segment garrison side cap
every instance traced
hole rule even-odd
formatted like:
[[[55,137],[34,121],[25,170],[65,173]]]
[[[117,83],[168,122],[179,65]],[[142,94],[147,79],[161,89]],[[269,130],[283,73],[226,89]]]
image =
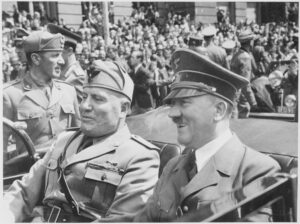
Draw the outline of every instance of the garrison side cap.
[[[34,31],[24,40],[23,45],[23,46],[25,53],[36,52],[59,51],[62,51],[64,46],[65,38],[60,34],[52,34],[46,31]]]
[[[71,31],[54,24],[51,23],[47,25],[47,29],[50,33],[55,34],[59,33],[63,35],[65,38],[65,42],[68,42],[76,45],[77,43],[81,43],[82,41],[82,40],[81,36],[78,35]]]
[[[190,49],[180,49],[175,51],[171,58],[171,64],[175,74],[175,80],[171,86],[171,91],[168,96],[164,100],[165,103],[169,103],[171,99],[198,96],[202,95],[206,93],[222,98],[232,104],[235,100],[237,91],[241,88],[249,83],[247,79],[232,72],[215,63],[206,57]]]
[[[95,60],[92,64],[90,71],[88,71],[88,75],[84,83],[83,88],[90,87],[95,87],[108,89],[114,91],[123,95],[127,97],[131,103],[133,94],[134,84],[132,80],[129,75],[123,67],[122,65],[117,62],[97,60]]]
[[[24,29],[23,28],[19,28],[17,29],[16,30],[16,39],[15,37],[14,42],[17,48],[21,48],[23,47],[22,43],[23,45],[23,41],[27,38],[27,35],[28,37],[30,33]]]
[[[22,38],[28,36],[29,36],[30,33],[26,30],[22,28],[18,28],[17,30],[16,28],[16,37],[18,38]]]

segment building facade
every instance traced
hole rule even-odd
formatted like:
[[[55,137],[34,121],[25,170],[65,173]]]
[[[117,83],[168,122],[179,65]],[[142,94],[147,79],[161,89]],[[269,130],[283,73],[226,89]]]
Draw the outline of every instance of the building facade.
[[[151,4],[158,9],[162,21],[166,18],[169,12],[184,14],[190,14],[191,21],[195,24],[202,23],[213,23],[217,22],[217,14],[218,10],[223,10],[224,13],[229,16],[231,23],[237,23],[240,21],[253,21],[259,24],[262,23],[284,21],[287,19],[291,4],[299,4],[294,2],[213,2],[204,1],[188,2],[130,2],[125,1],[121,2],[116,1],[109,3],[109,7],[114,16],[114,21],[122,20],[124,16],[126,17],[131,15],[133,7],[147,6]],[[59,22],[63,21],[67,25],[71,27],[78,28],[82,22],[87,16],[87,11],[93,4],[97,4],[101,5],[101,2],[81,2],[76,0],[74,1],[61,1],[53,2],[35,1],[27,2],[9,1],[2,2],[2,10],[8,12],[13,12],[13,5],[17,6],[19,11],[25,10],[32,15],[34,11],[39,11],[42,6],[50,20],[55,20]]]

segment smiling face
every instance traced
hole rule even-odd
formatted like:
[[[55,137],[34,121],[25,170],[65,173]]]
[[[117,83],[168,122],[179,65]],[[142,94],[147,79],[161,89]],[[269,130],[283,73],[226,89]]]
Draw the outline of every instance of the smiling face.
[[[41,73],[47,79],[55,78],[59,78],[61,73],[61,67],[64,63],[64,61],[62,57],[62,52],[58,51],[53,51],[55,52],[46,52],[40,53],[40,57],[41,59],[39,63],[39,69]]]
[[[83,99],[80,105],[81,121],[81,129],[84,134],[88,136],[95,137],[99,137],[115,132],[119,128],[121,119],[126,117],[126,113],[122,109],[122,101],[117,93],[103,88],[93,87],[86,87],[83,91]]]
[[[214,118],[215,110],[214,101],[211,96],[204,93],[204,95],[193,97],[174,99],[171,102],[171,107],[169,112],[169,116],[177,126],[178,137],[177,138],[178,142],[184,146],[196,149],[200,147],[206,143],[211,140],[211,139],[214,134],[215,127],[213,119]]]

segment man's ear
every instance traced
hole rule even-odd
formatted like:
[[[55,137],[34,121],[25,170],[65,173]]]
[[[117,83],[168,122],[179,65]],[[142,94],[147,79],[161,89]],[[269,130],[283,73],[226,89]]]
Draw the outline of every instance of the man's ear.
[[[41,60],[41,56],[40,55],[36,53],[32,53],[31,56],[32,63],[36,65],[40,65]]]
[[[219,121],[223,119],[226,115],[227,107],[228,109],[228,104],[223,101],[218,101],[217,103],[216,101],[215,108],[214,121]]]
[[[70,55],[74,53],[73,48],[71,47],[67,47],[67,49],[66,50],[68,55]]]
[[[124,118],[126,117],[129,111],[130,105],[131,104],[127,101],[121,101],[121,117]]]

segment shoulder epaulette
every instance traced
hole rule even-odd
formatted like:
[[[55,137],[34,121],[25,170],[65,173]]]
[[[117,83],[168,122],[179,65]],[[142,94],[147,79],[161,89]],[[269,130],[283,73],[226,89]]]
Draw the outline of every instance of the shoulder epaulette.
[[[148,148],[153,149],[159,150],[159,148],[148,141],[139,136],[135,135],[131,135],[131,138],[135,141]]]
[[[3,84],[3,89],[5,89],[11,86],[20,82],[22,81],[20,79],[16,79],[16,80],[11,81]]]
[[[65,131],[76,131],[80,130],[80,127],[68,127],[70,128],[66,128]]]
[[[57,79],[53,79],[53,81],[61,83],[70,85],[70,84],[63,80]]]
[[[57,79],[53,79],[54,82],[58,82],[60,84],[66,84],[66,85],[74,87],[73,85],[63,80]]]

